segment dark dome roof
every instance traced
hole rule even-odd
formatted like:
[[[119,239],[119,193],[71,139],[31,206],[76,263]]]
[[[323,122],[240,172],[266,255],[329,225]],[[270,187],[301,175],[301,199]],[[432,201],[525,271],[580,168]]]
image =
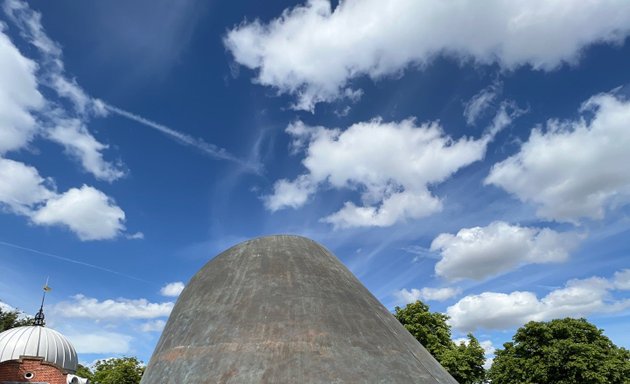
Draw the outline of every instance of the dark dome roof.
[[[205,265],[191,280],[178,300],[142,379],[142,384],[183,383],[439,383],[458,384],[439,364],[399,323],[335,256],[318,244],[303,237],[281,235],[254,239],[230,248]]]

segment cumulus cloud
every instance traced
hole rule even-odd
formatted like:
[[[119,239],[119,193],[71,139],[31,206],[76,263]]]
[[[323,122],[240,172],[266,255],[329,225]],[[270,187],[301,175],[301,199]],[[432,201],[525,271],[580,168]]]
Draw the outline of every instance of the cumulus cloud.
[[[599,277],[592,277],[585,279],[576,279],[568,281],[564,287],[552,291],[540,300],[534,292],[518,291],[508,293],[486,292],[476,295],[466,296],[453,305],[447,308],[447,314],[450,318],[449,322],[454,328],[464,331],[473,331],[478,328],[493,329],[506,329],[520,326],[529,321],[546,321],[554,318],[569,317],[585,317],[594,313],[610,313],[617,312],[630,308],[630,299],[614,300],[610,292],[615,289],[615,285],[610,280]]]
[[[32,223],[39,225],[60,225],[65,226],[75,233],[82,240],[98,240],[115,238],[125,230],[124,224],[125,216],[124,212],[112,199],[102,192],[92,187],[84,185],[80,188],[72,188],[61,194],[57,193],[54,183],[51,179],[46,179],[41,176],[36,169],[23,163],[0,157],[0,190],[0,207],[13,213],[29,217]]]
[[[80,294],[72,297],[72,301],[64,301],[57,304],[53,307],[53,311],[63,317],[76,318],[103,319],[151,319],[168,316],[172,310],[174,303],[170,302],[156,303],[152,303],[145,299],[138,299],[134,300],[121,298],[117,299],[109,299],[101,301]]]
[[[394,293],[395,295],[401,303],[410,303],[418,300],[425,301],[443,301],[453,297],[461,293],[461,289],[452,287],[436,288],[425,287],[421,289],[412,288],[412,290],[402,289]]]
[[[441,259],[437,263],[435,267],[436,274],[451,280],[456,280],[466,278],[480,280],[511,270],[521,265],[563,262],[568,259],[569,252],[579,244],[580,236],[574,233],[560,233],[547,228],[533,228],[520,226],[498,221],[492,223],[485,227],[462,228],[456,235],[446,233],[440,234],[432,241],[431,250],[440,252]]]
[[[330,0],[310,0],[304,4],[286,10],[278,17],[265,23],[258,20],[242,23],[230,30],[223,41],[237,63],[256,71],[255,82],[298,97],[294,108],[312,111],[316,103],[331,101],[349,94],[356,94],[349,84],[355,77],[366,76],[375,79],[397,74],[409,67],[423,67],[439,55],[446,55],[460,60],[486,64],[496,63],[505,70],[527,65],[540,70],[552,70],[565,63],[576,64],[584,48],[595,43],[621,43],[630,32],[630,4],[622,1],[577,2],[562,0],[521,0],[513,1],[489,0],[481,6],[474,0],[439,2],[427,0],[406,0],[387,3],[376,0],[345,0],[333,9]]]
[[[310,127],[299,121],[289,125],[286,131],[292,136],[292,149],[294,153],[306,152],[302,162],[308,172],[292,180],[283,179],[275,182],[273,194],[264,197],[265,206],[273,211],[289,207],[297,208],[305,204],[310,196],[320,188],[327,187],[360,191],[362,205],[349,201],[337,212],[322,219],[338,228],[369,226],[385,227],[407,219],[417,219],[441,210],[442,202],[428,190],[428,186],[443,182],[459,169],[483,158],[487,144],[493,136],[489,134],[479,139],[463,138],[455,140],[445,134],[438,123],[431,122],[418,125],[412,118],[398,122],[384,122],[380,118],[366,122],[356,123],[344,131],[319,127]]]
[[[67,336],[79,354],[125,354],[131,352],[131,345],[132,337],[127,335],[113,332],[99,332],[95,333],[67,334]]]
[[[502,188],[525,202],[534,203],[538,208],[537,214],[543,218],[576,223],[582,218],[603,219],[606,209],[628,203],[630,199],[630,162],[630,131],[627,126],[630,119],[630,101],[613,94],[600,94],[591,98],[581,106],[581,118],[569,121],[549,120],[544,128],[536,127],[518,153],[499,163],[494,165],[485,182]]]
[[[33,222],[39,225],[64,225],[78,235],[81,240],[98,240],[114,238],[124,230],[125,213],[111,198],[95,188],[84,185],[80,188],[72,188],[64,193],[47,200],[44,206],[34,212],[31,218]]]
[[[264,197],[265,207],[271,211],[275,211],[286,208],[298,208],[304,205],[308,200],[309,196],[316,192],[316,186],[308,175],[301,175],[292,181],[285,179],[278,180],[274,184],[274,191],[272,195]]]
[[[0,185],[0,206],[4,207],[14,213],[25,215],[30,215],[32,210],[39,204],[55,196],[55,194],[52,189],[54,185],[50,179],[45,179],[41,177],[36,169],[23,163],[0,157]]]
[[[168,283],[160,289],[160,294],[164,296],[171,297],[175,297],[179,296],[184,289],[185,288],[185,284],[183,282],[180,281],[176,282]]]

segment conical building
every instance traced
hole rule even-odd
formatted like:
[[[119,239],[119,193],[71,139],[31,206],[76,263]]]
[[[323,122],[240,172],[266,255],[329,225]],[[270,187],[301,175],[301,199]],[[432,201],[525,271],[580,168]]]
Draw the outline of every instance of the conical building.
[[[224,383],[423,383],[457,384],[454,380],[425,349],[402,326],[391,314],[352,274],[337,258],[320,245],[306,238],[282,235],[260,238],[242,243],[222,253],[208,263],[194,276],[180,296],[170,317],[142,380],[141,384]]]

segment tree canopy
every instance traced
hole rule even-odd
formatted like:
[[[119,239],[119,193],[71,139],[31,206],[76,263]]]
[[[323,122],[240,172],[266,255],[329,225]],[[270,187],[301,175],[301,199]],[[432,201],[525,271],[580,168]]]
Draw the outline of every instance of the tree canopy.
[[[603,333],[603,331],[584,319],[565,318],[544,322],[530,322],[518,329],[511,342],[505,343],[504,348],[498,350],[488,376],[493,384],[611,384],[630,384],[630,352],[613,344]]]
[[[468,334],[468,339],[466,343],[457,344],[452,340],[450,327],[447,322],[448,316],[442,313],[430,312],[428,306],[420,301],[408,304],[405,308],[396,307],[394,315],[401,323],[440,363],[460,384],[478,384],[484,382],[485,372],[483,365],[485,361],[484,351],[478,341],[472,334]]]
[[[31,325],[33,320],[31,317],[25,317],[22,313],[17,310],[3,310],[0,306],[0,332],[16,327],[20,326]]]
[[[93,372],[81,365],[77,371],[77,375],[88,379],[95,384],[139,384],[145,369],[144,364],[135,357],[124,357],[120,358],[113,358],[100,360],[95,363]]]
[[[93,372],[87,367],[79,363],[76,371],[75,374],[80,377],[89,379],[90,382],[93,382]]]

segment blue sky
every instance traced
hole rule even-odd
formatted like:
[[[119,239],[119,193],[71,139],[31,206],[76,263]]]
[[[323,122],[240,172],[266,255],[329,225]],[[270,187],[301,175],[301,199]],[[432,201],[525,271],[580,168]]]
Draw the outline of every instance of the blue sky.
[[[42,284],[49,275],[53,290],[47,301],[47,323],[73,340],[84,363],[109,356],[136,355],[147,362],[178,292],[197,270],[220,251],[248,238],[277,233],[304,234],[329,248],[388,309],[419,298],[451,317],[454,339],[473,331],[491,354],[524,322],[569,316],[589,318],[618,345],[630,347],[627,325],[630,320],[630,149],[630,4],[623,1],[489,1],[480,6],[471,2],[404,1],[386,6],[376,0],[292,3],[178,1],[92,2],[3,0],[0,29],[0,302],[32,314],[37,311]]]

